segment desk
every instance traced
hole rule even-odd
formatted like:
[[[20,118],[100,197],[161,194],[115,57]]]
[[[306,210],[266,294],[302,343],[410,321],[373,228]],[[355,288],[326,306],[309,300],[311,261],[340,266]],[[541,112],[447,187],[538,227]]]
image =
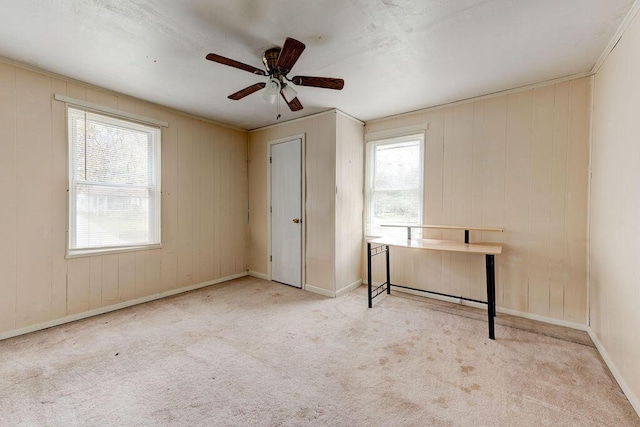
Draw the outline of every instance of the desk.
[[[494,327],[495,307],[495,263],[494,256],[502,252],[502,245],[491,243],[465,243],[447,240],[423,239],[409,239],[381,237],[371,240],[367,244],[368,292],[368,307],[372,308],[373,299],[385,291],[390,294],[391,286],[450,297],[487,304],[488,316],[489,338],[495,339]],[[390,247],[399,247],[426,250],[435,250],[439,251],[484,254],[486,259],[487,301],[479,301],[457,296],[428,291],[420,289],[391,284],[389,253]],[[372,287],[372,272],[371,265],[372,257],[382,253],[386,253],[386,281],[376,288]]]

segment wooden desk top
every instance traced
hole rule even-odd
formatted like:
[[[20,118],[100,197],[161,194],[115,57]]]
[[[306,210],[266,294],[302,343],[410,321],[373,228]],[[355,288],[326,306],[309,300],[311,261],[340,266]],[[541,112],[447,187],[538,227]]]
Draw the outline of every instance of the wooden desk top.
[[[385,225],[381,225],[381,227],[389,227],[412,228],[423,228],[440,229],[463,230],[485,231],[498,232],[503,232],[503,229],[499,228],[478,227],[458,226],[436,225],[404,224],[387,224]]]
[[[368,241],[373,244],[378,244],[409,248],[455,252],[486,254],[496,255],[502,253],[502,244],[498,243],[471,243],[467,244],[449,240],[423,239],[408,239],[388,237],[380,237]]]

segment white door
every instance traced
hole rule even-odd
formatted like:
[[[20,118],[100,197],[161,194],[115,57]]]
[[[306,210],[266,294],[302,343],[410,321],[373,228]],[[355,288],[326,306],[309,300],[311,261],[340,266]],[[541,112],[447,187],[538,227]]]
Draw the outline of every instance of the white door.
[[[297,287],[302,287],[302,162],[302,142],[300,138],[289,141],[271,145],[271,238],[271,276],[272,280]]]

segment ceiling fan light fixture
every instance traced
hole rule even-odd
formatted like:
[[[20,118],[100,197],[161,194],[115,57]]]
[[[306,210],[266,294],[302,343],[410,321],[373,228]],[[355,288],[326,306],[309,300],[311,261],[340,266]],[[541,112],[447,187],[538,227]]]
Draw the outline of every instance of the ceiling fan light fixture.
[[[265,88],[263,92],[263,97],[268,103],[274,104],[278,94],[279,94],[281,86],[279,81],[275,78],[271,78],[266,84]]]
[[[292,101],[293,99],[297,97],[298,92],[289,85],[284,85],[283,89],[282,87],[282,92],[285,98],[288,103]]]

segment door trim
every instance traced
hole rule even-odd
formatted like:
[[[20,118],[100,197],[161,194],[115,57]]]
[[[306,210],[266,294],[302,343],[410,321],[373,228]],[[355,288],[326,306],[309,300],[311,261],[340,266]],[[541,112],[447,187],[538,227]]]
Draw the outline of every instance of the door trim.
[[[267,266],[267,277],[270,282],[272,279],[271,246],[272,242],[271,229],[272,214],[270,209],[271,203],[271,164],[270,160],[272,144],[273,145],[299,139],[301,140],[301,194],[301,215],[302,219],[301,242],[301,289],[306,290],[306,213],[305,209],[306,201],[306,145],[305,134],[303,133],[267,141],[267,154],[266,158],[267,168],[267,180],[266,184],[267,204],[266,208],[267,212],[267,252],[266,256]]]

